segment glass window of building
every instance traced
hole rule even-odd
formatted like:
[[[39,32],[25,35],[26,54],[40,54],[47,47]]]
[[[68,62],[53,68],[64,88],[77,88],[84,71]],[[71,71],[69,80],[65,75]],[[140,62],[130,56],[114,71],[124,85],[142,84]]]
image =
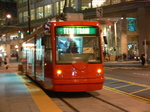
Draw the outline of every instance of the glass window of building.
[[[81,9],[83,10],[91,8],[91,0],[82,0],[81,3],[82,7],[81,5],[82,8]]]
[[[135,1],[133,0],[126,0],[126,2],[129,1]]]
[[[43,7],[40,7],[36,9],[36,19],[40,19],[43,18]]]
[[[35,20],[35,10],[33,8],[31,11],[31,20]]]
[[[105,0],[101,6],[104,6],[111,5],[112,1],[113,0]]]
[[[26,22],[28,21],[28,12],[26,11],[24,12],[23,13],[23,21]]]
[[[18,3],[22,3],[22,0],[18,0]]]
[[[47,5],[44,7],[45,11],[45,15],[43,16],[48,17],[52,15],[52,5],[50,4],[51,5]]]
[[[23,2],[27,2],[27,0],[22,0]]]
[[[21,13],[19,13],[19,22],[21,23],[23,19],[23,14]]]
[[[100,7],[101,6],[105,4],[106,0],[92,0],[92,8]]]
[[[76,0],[71,0],[71,7],[73,7],[73,9],[76,9]]]
[[[54,3],[54,15],[58,15],[59,13],[59,2],[55,2],[57,3]]]
[[[0,2],[15,2],[17,0],[0,0]]]
[[[136,31],[137,27],[136,29],[137,25],[136,26],[137,21],[136,18],[127,18],[127,25],[128,31]]]
[[[116,4],[121,3],[121,0],[112,0],[112,4]]]
[[[64,1],[60,1],[60,13],[64,12],[63,11],[65,1],[63,0]]]

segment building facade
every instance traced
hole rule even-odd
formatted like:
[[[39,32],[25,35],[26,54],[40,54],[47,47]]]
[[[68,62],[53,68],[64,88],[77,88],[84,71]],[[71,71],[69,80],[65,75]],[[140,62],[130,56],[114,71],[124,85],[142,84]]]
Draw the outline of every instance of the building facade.
[[[46,22],[48,18],[49,19],[52,19],[57,16],[64,12],[77,13],[83,13],[84,17],[84,20],[99,21],[101,25],[102,31],[103,47],[103,51],[110,54],[111,56],[111,60],[116,60],[116,58],[124,53],[128,56],[128,59],[133,59],[135,55],[136,56],[139,56],[142,52],[146,52],[145,51],[143,44],[144,40],[148,41],[150,40],[149,33],[150,25],[149,18],[150,2],[146,0],[143,1],[139,0],[138,1],[134,0],[17,0],[18,19],[18,23],[17,26],[19,31],[20,29],[20,33],[17,33],[19,39],[25,39],[25,38],[27,34],[29,19],[30,17],[31,22],[30,24],[31,28],[31,32],[37,27]],[[101,13],[101,15],[96,11],[100,9],[102,9],[100,13]],[[150,56],[150,52],[148,49],[147,52],[149,58]],[[104,41],[104,37],[106,39],[107,43]],[[30,15],[29,17],[29,13],[30,11]],[[19,45],[21,46],[21,42]],[[11,37],[11,32],[10,35]]]
[[[15,45],[18,44],[18,40],[16,43],[14,43],[18,34],[14,34],[14,32],[12,32],[13,25],[16,24],[17,12],[16,1],[14,0],[0,0],[0,57],[4,57],[6,55],[10,56],[12,53],[14,57],[14,54],[13,53],[17,54],[17,48],[15,48]]]

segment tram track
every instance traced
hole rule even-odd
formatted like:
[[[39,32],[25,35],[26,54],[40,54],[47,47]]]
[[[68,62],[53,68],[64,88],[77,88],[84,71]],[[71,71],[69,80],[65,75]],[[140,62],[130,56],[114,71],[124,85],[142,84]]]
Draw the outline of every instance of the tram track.
[[[90,100],[91,102],[91,98],[94,103],[96,99],[97,101],[98,99],[99,105],[107,105],[106,108],[109,104],[109,108],[111,105],[112,110],[109,111],[112,112],[129,112],[129,111],[112,103],[109,102],[101,98],[95,96],[87,92],[83,92],[81,93],[53,93],[56,95],[54,99],[57,98],[60,100],[67,106],[73,111],[71,112],[84,112],[81,108],[77,108],[81,106],[79,106],[73,105],[75,104],[71,102],[77,102],[73,99],[75,98],[79,99],[77,100],[79,101],[84,99],[82,97],[86,98],[87,102],[91,103]],[[101,109],[98,107],[94,107],[93,109],[94,112],[96,112],[94,109],[94,108],[98,108]],[[74,94],[69,96],[68,95],[68,94]],[[64,110],[62,111],[69,112],[65,110]],[[82,106],[83,108],[85,107],[83,106]],[[58,105],[60,105],[59,103]],[[88,112],[87,110],[86,112]],[[89,112],[91,112],[90,110]],[[55,103],[55,100],[54,101]],[[116,110],[118,111],[115,111]]]
[[[124,112],[130,112],[128,111],[127,110],[116,105],[105,100],[101,98],[97,97],[96,97],[93,95],[89,93],[87,94],[89,94],[94,98],[108,104],[119,109],[120,110]]]

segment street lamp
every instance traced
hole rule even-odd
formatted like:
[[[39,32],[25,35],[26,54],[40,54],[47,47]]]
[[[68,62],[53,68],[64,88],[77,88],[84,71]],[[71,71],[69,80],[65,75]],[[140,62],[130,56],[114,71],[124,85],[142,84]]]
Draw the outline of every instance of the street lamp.
[[[28,0],[28,25],[29,35],[31,31],[31,19],[30,6],[30,0]]]
[[[7,19],[10,19],[11,17],[10,13],[9,15],[8,13],[6,16]]]
[[[11,16],[12,15],[8,14],[6,16],[6,24],[9,25],[10,25],[10,22]]]

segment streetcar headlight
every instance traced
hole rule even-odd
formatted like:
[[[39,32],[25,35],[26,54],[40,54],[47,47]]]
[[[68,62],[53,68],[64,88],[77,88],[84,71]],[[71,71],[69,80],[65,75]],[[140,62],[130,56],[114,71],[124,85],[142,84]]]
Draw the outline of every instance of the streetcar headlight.
[[[97,69],[97,73],[99,74],[103,71],[101,69]]]
[[[64,75],[63,75],[61,70],[57,70],[57,76],[60,77],[64,77]]]
[[[61,70],[57,70],[57,74],[59,75],[63,72]]]

